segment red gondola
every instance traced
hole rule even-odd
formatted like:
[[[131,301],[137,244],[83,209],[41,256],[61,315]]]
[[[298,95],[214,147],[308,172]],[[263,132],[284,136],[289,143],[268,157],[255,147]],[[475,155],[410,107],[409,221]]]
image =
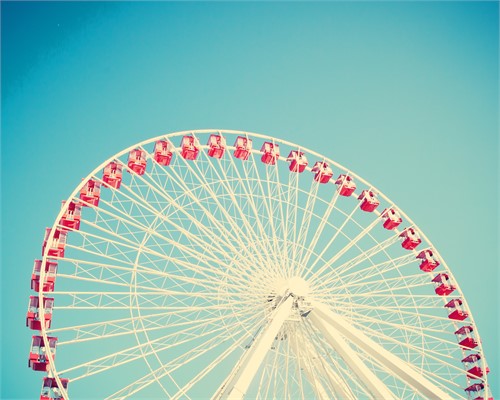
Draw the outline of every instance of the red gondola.
[[[47,254],[50,257],[58,257],[63,258],[65,253],[65,249],[67,236],[67,232],[62,230],[56,229],[54,233],[52,241]],[[50,228],[46,228],[45,235],[42,247],[42,255],[44,255],[48,240],[50,234],[52,229]]]
[[[271,142],[264,142],[264,143],[261,149],[262,154],[261,161],[266,164],[271,165],[275,165],[276,162],[279,158],[280,154],[279,149],[279,145]]]
[[[209,146],[208,151],[208,155],[211,157],[221,159],[225,151],[226,146],[226,142],[225,138],[221,135],[211,134],[208,141],[207,145]]]
[[[189,160],[196,160],[197,157],[199,152],[199,143],[197,139],[195,137],[191,136],[185,136],[182,138],[181,145],[181,155],[184,159]]]
[[[450,312],[448,317],[451,319],[456,320],[462,321],[468,317],[468,314],[462,307],[463,304],[461,299],[453,299],[446,304],[445,307],[449,308],[451,312]]]
[[[420,269],[425,272],[429,272],[433,271],[436,267],[440,265],[440,264],[436,257],[431,249],[425,249],[427,250],[422,250],[417,256],[417,258],[421,259]]]
[[[485,395],[484,393],[485,389],[484,383],[475,383],[464,389],[469,395],[470,396],[478,396],[473,399],[474,400],[486,400]],[[494,400],[493,397],[488,397],[488,399],[487,400]]]
[[[76,203],[71,201],[68,206],[65,212],[60,221],[60,225],[70,229],[79,230],[80,226],[81,218],[81,211],[82,207],[81,203]],[[66,201],[61,202],[63,208],[66,202]]]
[[[122,169],[122,165],[115,162],[111,162],[104,168],[103,175],[103,181],[105,187],[112,187],[119,190],[122,180],[122,176],[123,174]]]
[[[348,197],[352,195],[356,188],[356,184],[350,176],[345,174],[340,174],[335,183],[337,186],[337,190],[339,194],[339,195]]]
[[[82,203],[83,206],[98,206],[99,201],[100,197],[100,190],[101,184],[91,179],[80,189],[80,199],[87,203]]]
[[[235,149],[234,153],[234,157],[235,157],[242,160],[247,160],[251,151],[252,147],[252,140],[242,136],[238,136],[234,144]]]
[[[135,149],[130,151],[127,164],[129,169],[139,175],[143,175],[145,172],[147,163],[146,154],[145,150],[139,149]]]
[[[49,347],[53,357],[55,358],[55,351],[58,338],[54,337],[47,337],[47,342],[45,342],[42,336],[32,336],[32,343],[29,356],[28,366],[35,371],[48,371],[49,359],[48,354],[47,347]]]
[[[303,152],[292,150],[289,154],[287,158],[287,160],[289,163],[289,170],[292,172],[302,173],[305,169],[307,167],[308,163],[307,157],[305,156]]]
[[[44,282],[41,289],[45,292],[50,292],[54,291],[54,287],[57,273],[57,261],[48,259],[45,263],[45,269]],[[31,289],[37,292],[41,291],[40,290],[40,274],[42,266],[42,260],[34,260],[34,266],[33,271],[31,279]]]
[[[311,171],[311,172],[315,173],[314,180],[322,184],[324,184],[328,183],[333,175],[333,171],[326,162],[317,161],[314,165]]]
[[[414,228],[410,227],[411,228],[406,228],[399,236],[403,238],[402,244],[401,244],[404,249],[409,250],[414,250],[422,241],[417,233]]]
[[[389,230],[393,230],[399,226],[402,222],[402,219],[398,211],[394,208],[390,208],[384,210],[381,215],[381,218],[384,219],[383,226],[385,229]]]
[[[41,393],[40,400],[64,400],[60,389],[55,378],[51,377],[43,377],[43,383]],[[69,380],[64,378],[60,378],[61,384],[64,389],[67,390]]]
[[[162,140],[158,140],[155,144],[154,151],[154,160],[159,164],[163,166],[169,166],[172,158],[172,152],[170,149],[170,144],[166,141]]]
[[[452,293],[456,288],[455,286],[450,283],[450,279],[447,273],[441,273],[437,275],[431,281],[435,283],[436,288],[435,289],[436,294],[442,296],[446,296]]]
[[[473,326],[468,325],[470,326],[463,326],[456,331],[455,330],[455,334],[456,336],[460,346],[466,349],[472,349],[478,346],[478,343],[473,334],[474,329]]]
[[[368,212],[372,212],[379,206],[380,202],[376,197],[375,193],[373,191],[369,190],[363,190],[359,196],[358,195],[358,200],[362,201],[361,202],[360,206],[361,210]]]
[[[467,371],[467,376],[471,379],[479,379],[488,374],[490,371],[489,367],[486,366],[484,371],[480,365],[481,355],[477,353],[473,353],[462,359],[462,363],[464,363],[465,368]]]
[[[33,330],[41,330],[42,326],[42,322],[39,316],[39,296],[30,296],[29,304],[26,319],[26,326]],[[49,329],[51,325],[52,313],[53,306],[54,302],[54,298],[49,298],[43,297],[44,319],[44,325],[45,329]]]

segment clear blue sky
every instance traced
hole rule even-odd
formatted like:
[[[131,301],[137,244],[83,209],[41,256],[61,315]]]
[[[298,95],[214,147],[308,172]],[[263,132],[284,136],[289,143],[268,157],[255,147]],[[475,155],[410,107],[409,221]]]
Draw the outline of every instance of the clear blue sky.
[[[2,94],[2,311],[1,398],[36,398],[42,377],[26,368],[31,333],[24,326],[33,258],[39,257],[44,227],[52,224],[62,200],[98,164],[124,148],[150,137],[178,130],[215,127],[267,133],[312,148],[345,165],[381,189],[418,224],[447,260],[473,311],[490,364],[493,389],[499,397],[498,274],[498,89],[498,2],[196,3],[1,2]]]

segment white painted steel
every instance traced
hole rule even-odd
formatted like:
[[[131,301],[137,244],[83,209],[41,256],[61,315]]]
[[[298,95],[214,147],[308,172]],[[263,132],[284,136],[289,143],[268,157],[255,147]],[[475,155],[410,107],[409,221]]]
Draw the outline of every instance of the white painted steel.
[[[250,384],[254,378],[264,359],[268,353],[275,338],[282,327],[284,322],[290,315],[294,300],[290,294],[282,303],[277,306],[270,319],[269,323],[263,330],[261,334],[250,348],[247,354],[242,357],[241,364],[236,366],[236,370],[230,374],[233,378],[227,383],[220,394],[215,396],[215,398],[234,400],[239,400],[244,398]]]
[[[266,324],[277,288],[301,278],[307,285],[307,296],[301,300],[302,313],[306,313],[314,301],[325,304],[380,346],[395,352],[400,359],[410,360],[420,375],[425,374],[444,393],[455,398],[466,398],[463,388],[469,384],[459,360],[462,354],[452,333],[462,325],[448,319],[442,304],[448,300],[433,293],[432,275],[420,272],[415,257],[417,251],[402,253],[398,231],[383,231],[378,210],[370,214],[359,211],[358,193],[365,188],[377,192],[383,208],[395,205],[375,187],[336,162],[303,147],[264,135],[235,131],[213,129],[178,132],[153,138],[125,149],[97,167],[76,188],[66,201],[78,199],[79,190],[90,177],[102,183],[100,170],[112,159],[124,166],[124,178],[120,190],[102,188],[99,208],[83,208],[81,230],[69,232],[66,258],[60,259],[55,293],[39,293],[40,317],[44,318],[43,295],[55,297],[52,329],[42,329],[41,336],[59,336],[57,359],[50,363],[49,372],[61,386],[60,377],[70,378],[70,391],[80,384],[101,387],[100,378],[114,384],[122,368],[133,368],[133,381],[99,397],[125,398],[141,394],[154,384],[166,398],[201,396],[203,386],[218,380],[215,390],[246,353],[245,348]],[[321,336],[311,331],[306,320],[295,312],[293,319],[284,323],[287,338],[274,342],[248,390],[252,397],[300,398],[332,392],[333,397],[349,386],[353,397],[365,397],[366,389]],[[222,160],[208,158],[204,144],[196,161],[183,160],[177,143],[183,135],[195,135],[203,144],[211,133],[225,135],[229,145]],[[350,174],[359,187],[349,199],[339,196],[332,179],[326,186],[313,181],[311,167],[316,160],[328,162],[336,173]],[[362,362],[399,398],[414,399],[415,391],[408,376],[388,377],[384,368],[359,353]],[[154,162],[149,147],[160,138],[173,144],[172,166],[163,168]],[[145,149],[149,165],[144,176],[128,172],[125,155],[134,148]],[[239,134],[255,140],[248,162],[234,159],[232,140]],[[302,174],[288,172],[286,156],[291,149],[305,151],[310,164]],[[280,145],[281,155],[275,166],[264,166],[260,160],[260,145],[266,140]],[[453,296],[462,298],[465,310],[471,313],[451,271],[424,233],[418,229],[425,247],[431,247],[457,288]],[[297,338],[311,341],[298,355],[294,344]],[[64,212],[61,208],[47,242],[52,242],[55,229]],[[417,226],[403,211],[399,210],[406,226]],[[476,326],[477,351],[484,354]],[[317,353],[322,355],[321,364],[315,361]],[[471,314],[468,324],[475,325]],[[488,364],[483,356],[482,369]]]
[[[327,324],[320,318],[315,307],[309,317],[316,328],[324,335],[334,351],[339,354],[348,366],[351,371],[356,375],[358,380],[368,389],[372,399],[380,399],[395,400],[396,397],[387,387],[363,362],[358,355],[343,338],[337,330]]]
[[[313,310],[310,315],[311,320],[316,324],[320,326],[322,331],[329,339],[333,346],[340,346],[336,349],[341,355],[345,355],[359,367],[361,362],[354,352],[347,346],[349,346],[341,337],[345,337],[361,349],[384,365],[395,375],[406,382],[411,386],[419,393],[428,398],[435,399],[452,400],[451,396],[443,391],[437,386],[409,365],[372,340],[366,335],[351,325],[341,316],[334,313],[321,303],[313,302]],[[375,398],[389,398],[389,393],[385,393],[381,390],[385,389],[383,384],[380,380],[376,380],[367,376],[363,381],[367,384],[371,384],[370,388]]]

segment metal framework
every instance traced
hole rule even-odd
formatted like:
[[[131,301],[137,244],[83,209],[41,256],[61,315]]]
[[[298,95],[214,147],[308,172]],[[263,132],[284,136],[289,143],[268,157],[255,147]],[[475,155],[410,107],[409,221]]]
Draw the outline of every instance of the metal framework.
[[[57,347],[31,350],[40,353],[38,362],[53,381],[45,382],[41,399],[69,399],[68,393],[83,396],[93,387],[92,397],[119,399],[134,397],[194,398],[211,396],[215,399],[269,398],[370,399],[463,398],[488,397],[487,365],[473,317],[451,271],[427,237],[402,210],[396,210],[402,220],[391,225],[386,210],[396,209],[395,204],[365,180],[332,160],[292,143],[256,133],[210,129],[166,134],[125,149],[100,165],[78,185],[64,204],[46,240],[40,270],[32,282],[38,282],[37,305],[26,321],[44,343],[57,336]],[[102,185],[96,206],[80,195],[89,181]],[[123,168],[119,187],[100,172],[111,164]],[[82,207],[78,226],[64,224],[71,203]],[[159,143],[167,143],[163,156],[171,152],[168,163],[155,152]],[[213,137],[227,139],[219,143],[224,154],[213,153]],[[50,287],[47,261],[58,264]],[[54,308],[45,311],[47,297],[54,298]],[[356,184],[352,192],[348,191],[346,176]],[[65,244],[56,235],[67,232]],[[143,155],[131,163],[131,154]],[[58,244],[65,254],[54,252]],[[305,154],[310,163],[296,155]]]

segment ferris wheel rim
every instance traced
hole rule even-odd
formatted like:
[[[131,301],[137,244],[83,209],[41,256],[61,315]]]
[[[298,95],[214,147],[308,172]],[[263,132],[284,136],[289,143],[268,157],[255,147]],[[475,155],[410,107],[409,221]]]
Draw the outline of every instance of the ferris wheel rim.
[[[77,198],[77,194],[87,181],[97,176],[98,172],[108,163],[113,160],[117,160],[131,151],[137,148],[141,148],[158,140],[165,140],[170,141],[171,138],[187,135],[192,135],[216,133],[230,135],[238,135],[267,140],[272,140],[273,143],[283,144],[293,148],[297,148],[324,161],[342,170],[348,171],[351,176],[368,187],[388,203],[397,206],[385,194],[351,170],[333,160],[318,153],[310,149],[285,140],[262,134],[251,132],[235,130],[217,129],[203,129],[201,130],[191,130],[179,131],[157,136],[140,142],[125,149],[108,158],[84,178],[76,187],[66,201],[66,206],[62,208],[57,216],[53,225],[52,230],[48,237],[48,242],[52,241],[56,229],[70,201]],[[420,230],[410,217],[402,210],[398,208],[399,212],[411,226],[416,228],[423,239],[430,245],[441,261],[446,273],[453,278],[453,274],[445,260],[427,236],[424,231]],[[67,395],[61,383],[50,347],[47,355],[53,360],[49,363],[50,372],[56,380],[64,395]],[[464,307],[469,313],[469,317],[471,324],[477,327],[465,297],[462,293],[458,281],[454,279],[456,289],[463,303]],[[43,319],[44,315],[43,296],[45,292],[41,289],[38,294],[40,306],[40,313]],[[484,353],[479,334],[475,329],[475,333],[478,339],[478,349],[483,355]],[[52,257],[48,256],[48,246],[44,252],[42,259],[42,264]],[[46,342],[47,340],[47,330],[42,323],[41,335]],[[45,274],[44,268],[41,268],[40,277],[42,282]],[[255,148],[251,150],[252,154],[259,154],[259,150]],[[285,162],[286,157],[280,156],[278,161]],[[179,152],[178,147],[172,146],[175,153]],[[206,149],[208,145],[200,145],[200,149]],[[234,147],[228,145],[227,150],[234,149]]]

